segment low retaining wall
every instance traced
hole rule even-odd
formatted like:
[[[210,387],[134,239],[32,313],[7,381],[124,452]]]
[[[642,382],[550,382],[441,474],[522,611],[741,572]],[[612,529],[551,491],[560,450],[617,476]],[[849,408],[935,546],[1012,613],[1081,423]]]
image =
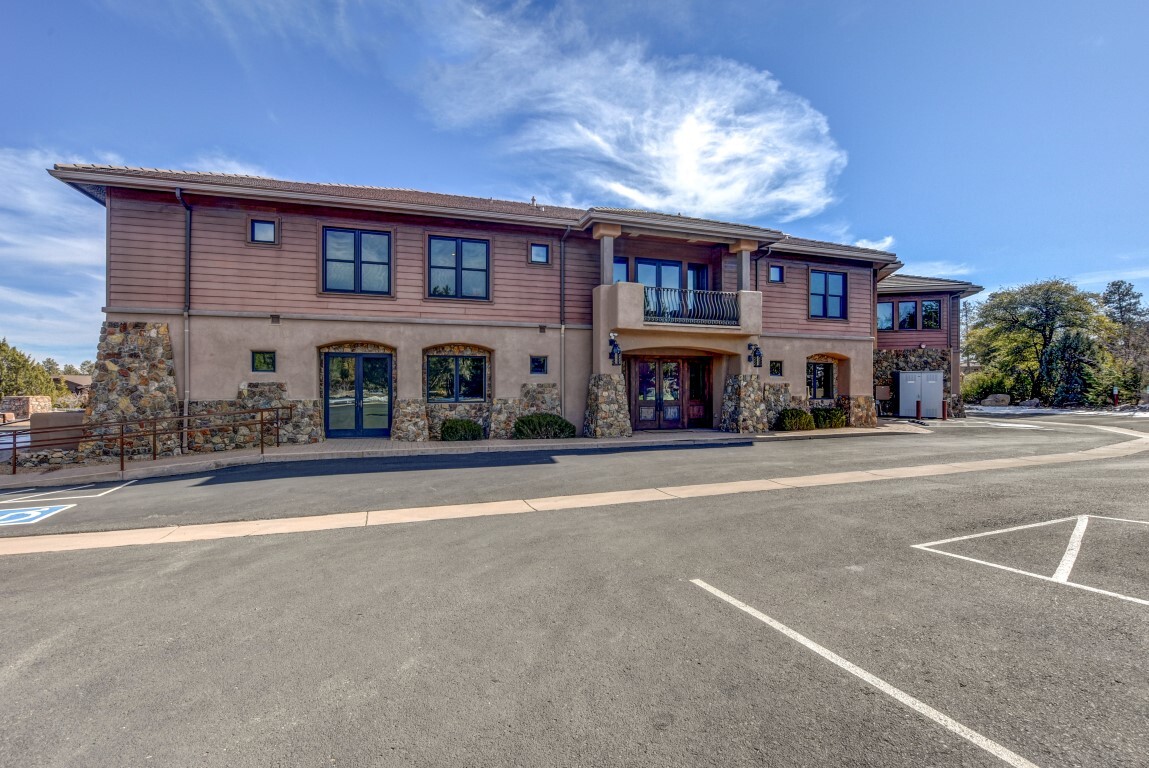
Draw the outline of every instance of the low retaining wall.
[[[13,413],[17,421],[27,419],[33,414],[40,413],[50,413],[52,409],[52,398],[47,396],[8,396],[0,399],[0,413]]]

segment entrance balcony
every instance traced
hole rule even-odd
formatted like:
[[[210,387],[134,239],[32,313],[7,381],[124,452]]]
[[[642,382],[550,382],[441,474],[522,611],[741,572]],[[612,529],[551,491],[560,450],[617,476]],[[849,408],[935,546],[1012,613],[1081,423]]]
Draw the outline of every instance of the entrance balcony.
[[[762,293],[757,291],[701,291],[673,288],[656,288],[630,282],[619,282],[594,288],[595,325],[617,331],[629,331],[701,333],[737,336],[759,336],[762,326]]]

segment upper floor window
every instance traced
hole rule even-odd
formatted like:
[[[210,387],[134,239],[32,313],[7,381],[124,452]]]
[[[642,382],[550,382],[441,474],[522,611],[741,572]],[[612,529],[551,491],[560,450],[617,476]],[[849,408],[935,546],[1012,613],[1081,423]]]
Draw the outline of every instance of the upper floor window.
[[[846,319],[846,273],[810,270],[810,316],[817,318]]]
[[[628,281],[628,273],[629,263],[627,258],[623,257],[614,257],[613,264],[613,282],[615,283]]]
[[[898,330],[917,330],[917,302],[910,301],[908,302],[898,302]]]
[[[550,264],[550,254],[549,245],[533,243],[530,246],[530,254],[529,261],[533,264]]]
[[[876,315],[877,325],[877,330],[882,331],[889,331],[894,329],[894,319],[893,302],[879,302],[876,306],[877,311]]]
[[[324,260],[324,291],[386,295],[391,294],[391,237],[389,233],[337,228],[324,228],[323,256]]]
[[[429,240],[429,277],[428,296],[436,298],[489,299],[489,241],[431,236]]]
[[[768,278],[769,282],[776,283],[780,283],[784,282],[784,267],[780,265],[770,265],[769,267]]]
[[[248,242],[258,244],[269,244],[273,245],[278,243],[278,222],[273,219],[261,219],[251,218],[248,222]]]
[[[934,330],[941,329],[942,325],[941,318],[941,300],[923,300],[921,303],[921,326],[923,330]]]

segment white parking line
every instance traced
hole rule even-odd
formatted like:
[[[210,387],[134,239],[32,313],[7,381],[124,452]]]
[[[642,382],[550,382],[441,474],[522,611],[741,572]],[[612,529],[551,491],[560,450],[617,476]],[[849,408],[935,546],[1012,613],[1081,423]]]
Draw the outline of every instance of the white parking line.
[[[24,489],[18,489],[14,490],[0,491],[0,496],[6,496],[23,493],[34,489],[32,488],[26,488]]]
[[[994,741],[982,735],[879,678],[864,670],[785,625],[699,579],[691,579],[692,583],[769,626],[894,699],[1003,761],[1014,768],[1037,768],[1036,765]]]
[[[82,499],[97,498],[104,496],[128,486],[136,482],[136,480],[132,480],[115,487],[106,489],[100,492],[91,494],[74,496],[67,496],[47,499],[41,497],[50,496],[59,493],[65,493],[92,487],[92,484],[55,491],[46,492],[20,497],[21,498],[0,500],[0,504],[17,503],[21,503],[35,498],[38,502],[48,501],[52,502],[67,501]]]
[[[1065,552],[1053,576],[1053,580],[1063,583],[1067,582],[1080,550],[1082,541],[1089,519],[1088,515],[1080,515],[1078,519]]]

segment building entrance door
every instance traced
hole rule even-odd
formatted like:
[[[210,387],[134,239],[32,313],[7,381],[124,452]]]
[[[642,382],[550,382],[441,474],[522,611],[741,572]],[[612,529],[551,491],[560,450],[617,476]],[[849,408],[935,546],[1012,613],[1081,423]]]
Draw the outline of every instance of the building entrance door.
[[[328,438],[351,437],[386,437],[390,435],[391,419],[392,359],[390,354],[326,353],[324,357],[324,401],[325,433]]]
[[[632,423],[635,430],[680,429],[690,426],[709,427],[708,413],[710,396],[709,385],[709,360],[654,357],[637,357],[631,361],[631,403]]]

